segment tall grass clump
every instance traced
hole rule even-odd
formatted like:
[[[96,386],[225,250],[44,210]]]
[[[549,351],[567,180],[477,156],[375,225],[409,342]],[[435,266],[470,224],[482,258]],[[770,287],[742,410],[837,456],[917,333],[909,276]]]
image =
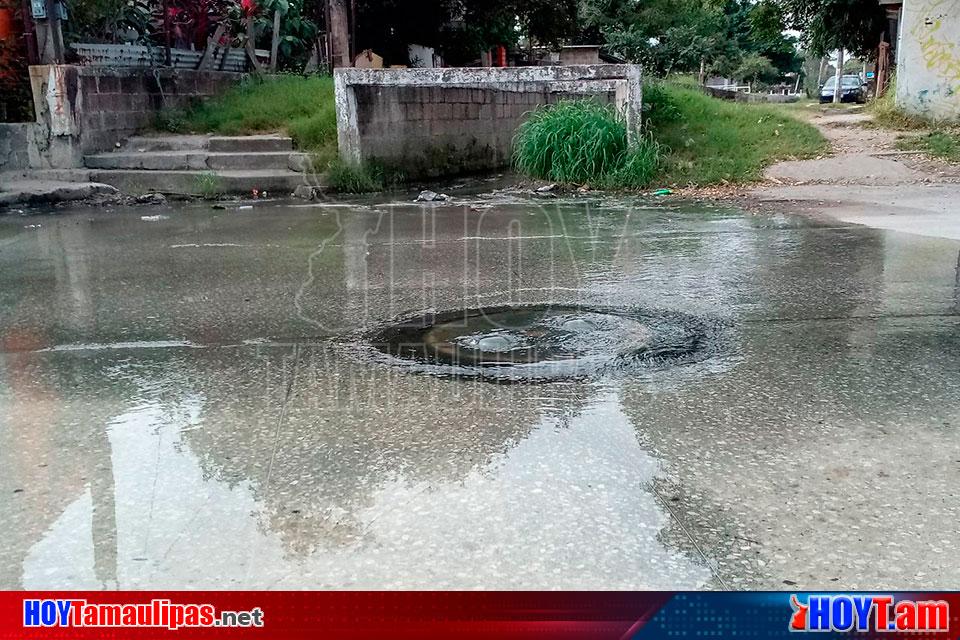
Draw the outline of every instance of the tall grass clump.
[[[519,171],[531,176],[566,183],[588,183],[606,186],[644,186],[655,174],[659,155],[656,145],[649,138],[641,141],[634,149],[628,148],[625,124],[614,108],[592,100],[573,100],[537,108],[519,128],[514,139],[514,164]]]

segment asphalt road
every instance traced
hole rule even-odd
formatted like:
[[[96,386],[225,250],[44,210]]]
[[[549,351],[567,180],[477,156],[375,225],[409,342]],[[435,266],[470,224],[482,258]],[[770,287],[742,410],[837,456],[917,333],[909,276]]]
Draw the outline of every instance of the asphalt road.
[[[206,205],[83,209],[0,219],[0,588],[483,588],[640,589],[721,588],[881,589],[960,588],[960,437],[959,241],[851,225],[661,201],[579,199],[567,202],[504,196],[437,206],[259,204],[251,209],[215,210]],[[549,302],[679,312],[723,326],[711,352],[697,362],[544,384],[502,384],[422,375],[369,357],[365,336],[395,318],[426,311]]]

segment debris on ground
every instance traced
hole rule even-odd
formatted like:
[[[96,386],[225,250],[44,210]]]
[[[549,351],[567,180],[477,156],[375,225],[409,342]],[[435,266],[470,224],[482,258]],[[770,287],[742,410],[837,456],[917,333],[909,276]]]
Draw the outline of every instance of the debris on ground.
[[[318,199],[322,195],[323,191],[321,187],[306,185],[298,185],[293,192],[293,196],[301,199],[310,200]]]
[[[551,183],[542,186],[535,189],[536,192],[543,193],[555,191],[558,185],[555,183]]]
[[[148,193],[136,196],[135,201],[139,204],[149,204],[153,205],[164,204],[168,201],[164,194],[155,192],[153,193]]]
[[[435,192],[430,190],[422,190],[414,202],[435,202],[446,201],[450,199],[450,195]]]
[[[654,196],[662,196],[669,195],[673,194],[673,190],[669,188],[659,188],[650,193]]]

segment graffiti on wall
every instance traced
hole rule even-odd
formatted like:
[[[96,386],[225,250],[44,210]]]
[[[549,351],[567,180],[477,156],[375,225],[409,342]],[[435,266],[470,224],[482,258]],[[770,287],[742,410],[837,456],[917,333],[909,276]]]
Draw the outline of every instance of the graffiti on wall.
[[[926,0],[914,14],[915,19],[910,31],[914,46],[918,46],[925,77],[923,83],[915,83],[919,89],[911,96],[923,111],[930,112],[937,117],[960,116],[960,54],[957,33],[960,28],[957,21],[960,16],[960,0]]]

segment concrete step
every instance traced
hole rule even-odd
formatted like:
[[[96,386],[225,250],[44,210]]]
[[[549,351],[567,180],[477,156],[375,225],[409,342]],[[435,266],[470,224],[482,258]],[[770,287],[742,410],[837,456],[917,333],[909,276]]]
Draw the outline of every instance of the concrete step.
[[[209,141],[209,136],[205,135],[171,135],[131,136],[122,147],[124,152],[130,153],[203,150],[207,148]]]
[[[124,193],[130,195],[154,192],[183,195],[206,196],[249,193],[254,189],[271,192],[278,196],[288,196],[300,185],[309,184],[312,180],[310,176],[288,170],[221,170],[217,171],[117,169],[113,170],[90,170],[92,180],[114,186]]]
[[[293,151],[292,138],[274,134],[266,134],[242,136],[179,135],[175,134],[162,135],[134,136],[128,139],[121,149],[128,153],[207,150],[212,152],[237,153],[274,152]]]
[[[66,169],[31,169],[0,173],[0,190],[7,180],[14,180],[46,181],[63,182],[90,182],[90,173],[89,169],[83,168],[70,168]]]
[[[266,152],[293,151],[292,138],[276,135],[252,135],[250,136],[212,136],[209,140],[208,149],[212,152]]]
[[[309,167],[309,157],[305,154],[286,151],[247,153],[232,152],[218,153],[201,150],[173,151],[117,152],[85,156],[84,163],[89,169],[133,169],[166,171],[189,170],[203,171],[208,170],[290,170],[301,171]]]
[[[0,190],[0,211],[12,205],[23,204],[32,204],[80,200],[101,196],[112,196],[117,193],[117,189],[110,185],[101,183],[84,181],[65,181],[46,178],[12,179],[2,175],[3,184]]]

